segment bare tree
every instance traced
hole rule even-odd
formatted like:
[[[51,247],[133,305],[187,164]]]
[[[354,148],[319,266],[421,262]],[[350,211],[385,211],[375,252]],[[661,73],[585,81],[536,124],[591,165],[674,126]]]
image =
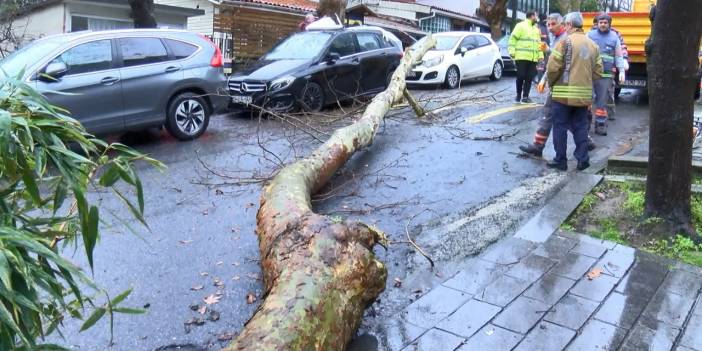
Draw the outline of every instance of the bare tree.
[[[702,1],[685,2],[670,0],[659,0],[657,6],[652,11],[652,34],[646,46],[650,104],[649,161],[648,165],[646,191],[646,215],[665,218],[673,227],[675,233],[684,232],[696,237],[691,221],[691,176],[692,136],[695,84],[699,84],[698,67],[698,53],[702,28]]]
[[[480,6],[478,10],[479,15],[485,18],[490,27],[492,40],[498,40],[502,36],[501,27],[506,16],[507,0],[480,0]]]
[[[345,20],[345,13],[347,4],[347,0],[320,0],[317,11],[320,17],[323,16],[328,16],[332,18],[338,17],[342,24]]]
[[[23,0],[0,1],[0,58],[3,58],[20,46],[23,42],[25,38],[25,29],[18,23],[20,19],[23,9],[27,6],[31,4],[31,1]]]
[[[131,16],[133,19],[135,28],[157,28],[157,23],[153,15],[154,5],[153,0],[128,0],[129,4],[131,8]]]

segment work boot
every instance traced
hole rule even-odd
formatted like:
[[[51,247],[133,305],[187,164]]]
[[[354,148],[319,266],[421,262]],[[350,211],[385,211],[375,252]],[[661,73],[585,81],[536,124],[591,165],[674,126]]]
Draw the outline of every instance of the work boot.
[[[525,146],[520,144],[519,149],[523,152],[538,157],[542,157],[543,149],[544,149],[544,145],[537,144],[533,143]]]
[[[595,127],[595,134],[605,136],[607,135],[607,128],[606,123],[596,122]]]
[[[521,103],[526,103],[530,104],[534,102],[527,96],[526,96],[521,99]]]
[[[516,104],[517,103],[520,103],[522,99],[521,98],[518,94],[515,99]]]
[[[590,165],[591,164],[587,161],[582,161],[584,162],[578,162],[577,166],[577,170],[581,170],[580,171],[587,169]]]
[[[563,171],[567,171],[567,163],[565,162],[560,162],[553,160],[547,162],[547,166],[550,168],[557,169]]]
[[[591,137],[588,136],[587,145],[588,151],[593,151],[596,147],[596,145]]]

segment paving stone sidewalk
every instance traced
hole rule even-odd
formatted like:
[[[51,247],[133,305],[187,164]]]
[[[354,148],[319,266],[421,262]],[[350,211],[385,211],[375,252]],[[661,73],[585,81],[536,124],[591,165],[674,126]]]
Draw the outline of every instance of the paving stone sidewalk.
[[[609,350],[702,350],[702,304],[700,297],[702,274],[699,268],[663,258],[625,246],[579,234],[558,231],[542,244],[514,237],[502,241],[471,260],[470,268],[460,272],[409,305],[397,319],[388,322],[392,329],[402,331],[397,345],[387,345],[390,350]],[[586,274],[596,268],[603,270],[599,276],[589,279]]]

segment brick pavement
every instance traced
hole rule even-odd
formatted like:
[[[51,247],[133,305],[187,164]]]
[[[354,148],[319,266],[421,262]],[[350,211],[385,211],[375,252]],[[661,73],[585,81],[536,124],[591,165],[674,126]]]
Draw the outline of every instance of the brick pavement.
[[[663,258],[611,242],[603,241],[584,235],[558,231],[541,244],[515,237],[501,241],[471,260],[470,268],[460,272],[416,300],[395,319],[387,322],[401,337],[392,345],[387,345],[390,350],[602,350],[702,350],[702,305],[700,294],[702,286],[702,272],[699,268]],[[585,275],[595,267],[602,268],[602,275],[590,280]]]

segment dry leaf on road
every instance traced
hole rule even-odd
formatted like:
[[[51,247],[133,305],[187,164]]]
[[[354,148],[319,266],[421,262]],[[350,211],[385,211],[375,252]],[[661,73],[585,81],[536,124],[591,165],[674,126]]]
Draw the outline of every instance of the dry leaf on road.
[[[198,285],[191,287],[190,290],[194,291],[198,291],[203,289],[205,287],[202,285]]]
[[[217,336],[217,339],[220,341],[229,341],[233,339],[234,335],[234,334],[229,332],[225,332]]]
[[[236,276],[232,277],[232,280],[238,281],[240,278],[237,274]]]
[[[203,300],[207,305],[211,305],[215,304],[219,302],[221,298],[221,295],[212,294],[203,299]]]
[[[394,287],[399,287],[397,288],[401,287],[402,283],[402,280],[398,278],[394,278]]]
[[[600,192],[596,192],[595,195],[596,196],[601,200],[605,200],[606,198],[605,194]]]
[[[600,276],[603,271],[601,268],[597,267],[588,272],[587,275],[588,280],[592,280]]]
[[[207,310],[207,306],[205,305],[204,305],[200,307],[197,312],[202,315],[204,315],[205,314]]]
[[[188,244],[194,241],[192,240],[179,240],[178,242],[181,244]]]
[[[252,293],[248,293],[247,296],[247,303],[250,304],[251,304],[257,300],[254,294]]]

